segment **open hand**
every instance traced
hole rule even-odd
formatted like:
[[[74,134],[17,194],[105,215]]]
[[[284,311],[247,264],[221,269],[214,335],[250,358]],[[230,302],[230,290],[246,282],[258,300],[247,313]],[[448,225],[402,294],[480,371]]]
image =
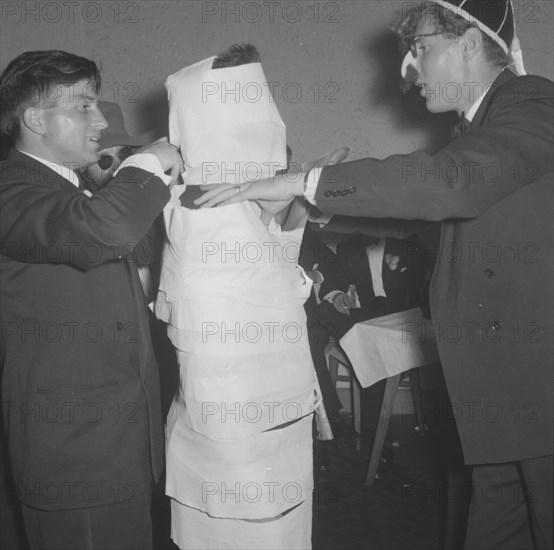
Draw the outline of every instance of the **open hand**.
[[[291,170],[267,179],[235,185],[223,183],[201,187],[206,193],[193,202],[201,208],[229,205],[247,200],[272,201],[291,201],[294,197],[303,195],[304,191],[306,174],[314,168],[341,162],[351,151],[350,147],[344,146],[313,161],[302,163],[300,171]]]
[[[263,180],[259,180],[255,182],[246,182],[239,185],[226,184],[226,183],[201,186],[201,189],[208,191],[203,195],[193,202],[203,208],[207,208],[217,206],[223,206],[249,200],[286,201],[303,194],[304,186],[303,175],[299,173],[293,175],[285,173]]]

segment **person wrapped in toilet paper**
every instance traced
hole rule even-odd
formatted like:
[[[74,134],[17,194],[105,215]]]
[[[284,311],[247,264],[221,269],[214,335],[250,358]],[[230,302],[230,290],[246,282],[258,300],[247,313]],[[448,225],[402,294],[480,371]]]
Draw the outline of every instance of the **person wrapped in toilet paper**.
[[[161,279],[155,309],[157,316],[168,323],[168,334],[175,347],[180,367],[180,386],[168,414],[166,491],[172,500],[172,538],[180,548],[310,548],[311,542],[313,474],[312,469],[312,415],[317,399],[303,307],[312,285],[296,262],[296,254],[273,221],[267,222],[258,203],[246,202],[227,208],[197,210],[185,207],[183,186],[175,186],[164,214],[168,240],[164,246]],[[286,166],[286,132],[259,61],[225,68],[212,68],[231,54],[258,54],[252,46],[234,46],[223,56],[207,58],[170,76],[166,83],[170,107],[170,143],[180,147],[186,168],[183,177],[187,187],[233,180],[238,185],[250,178],[268,177]]]

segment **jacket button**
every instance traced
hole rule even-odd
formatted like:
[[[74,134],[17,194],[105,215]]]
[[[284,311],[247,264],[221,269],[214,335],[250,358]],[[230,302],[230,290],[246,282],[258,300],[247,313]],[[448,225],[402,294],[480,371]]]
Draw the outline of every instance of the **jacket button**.
[[[345,196],[349,193],[345,190],[344,190],[343,191],[342,190],[340,194],[341,196]]]
[[[502,326],[501,322],[497,321],[494,321],[491,326],[492,329],[496,331],[497,331],[501,330]]]
[[[488,278],[489,278],[493,277],[494,273],[495,272],[490,269],[486,269],[484,272],[485,277]]]
[[[327,190],[326,192],[325,190],[324,196],[326,197],[330,197],[332,194],[333,193],[329,190]]]

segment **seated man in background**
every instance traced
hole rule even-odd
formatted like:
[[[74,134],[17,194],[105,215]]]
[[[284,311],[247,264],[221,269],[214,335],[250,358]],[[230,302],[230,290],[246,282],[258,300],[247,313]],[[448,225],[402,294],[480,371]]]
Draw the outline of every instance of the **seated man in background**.
[[[414,234],[404,239],[387,237],[373,238],[360,234],[338,242],[335,255],[330,251],[320,256],[317,268],[321,282],[319,293],[320,302],[312,311],[312,321],[309,333],[313,357],[327,412],[331,420],[335,420],[342,406],[330,379],[323,351],[331,336],[338,340],[356,323],[397,312],[421,305],[421,296],[426,276],[424,257],[419,238]],[[374,430],[381,404],[385,381],[363,390],[364,405],[362,409],[364,416],[363,420],[368,428]],[[320,232],[321,237],[325,240],[325,232]]]
[[[419,294],[425,278],[425,269],[422,259],[419,238],[415,235],[402,240],[391,238],[372,239],[368,237],[358,236],[340,242],[337,247],[337,261],[324,263],[319,267],[323,277],[319,295],[322,302],[317,309],[317,318],[331,336],[340,338],[356,323],[377,317],[394,313],[420,305]]]

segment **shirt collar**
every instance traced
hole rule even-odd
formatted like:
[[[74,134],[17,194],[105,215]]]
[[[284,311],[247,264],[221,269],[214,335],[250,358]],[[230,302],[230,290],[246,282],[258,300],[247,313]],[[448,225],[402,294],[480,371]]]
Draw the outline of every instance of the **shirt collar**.
[[[483,101],[488,91],[488,87],[484,92],[472,105],[464,115],[466,119],[470,122],[472,122],[472,120]]]
[[[473,119],[484,99],[486,95],[489,91],[493,84],[492,82],[484,88],[483,92],[472,105],[463,116],[471,123]],[[505,70],[503,68],[500,74]]]
[[[45,165],[49,168],[68,181],[78,188],[80,184],[79,179],[76,173],[72,170],[67,167],[42,158],[32,154],[25,151],[19,150],[23,153],[41,163]]]

